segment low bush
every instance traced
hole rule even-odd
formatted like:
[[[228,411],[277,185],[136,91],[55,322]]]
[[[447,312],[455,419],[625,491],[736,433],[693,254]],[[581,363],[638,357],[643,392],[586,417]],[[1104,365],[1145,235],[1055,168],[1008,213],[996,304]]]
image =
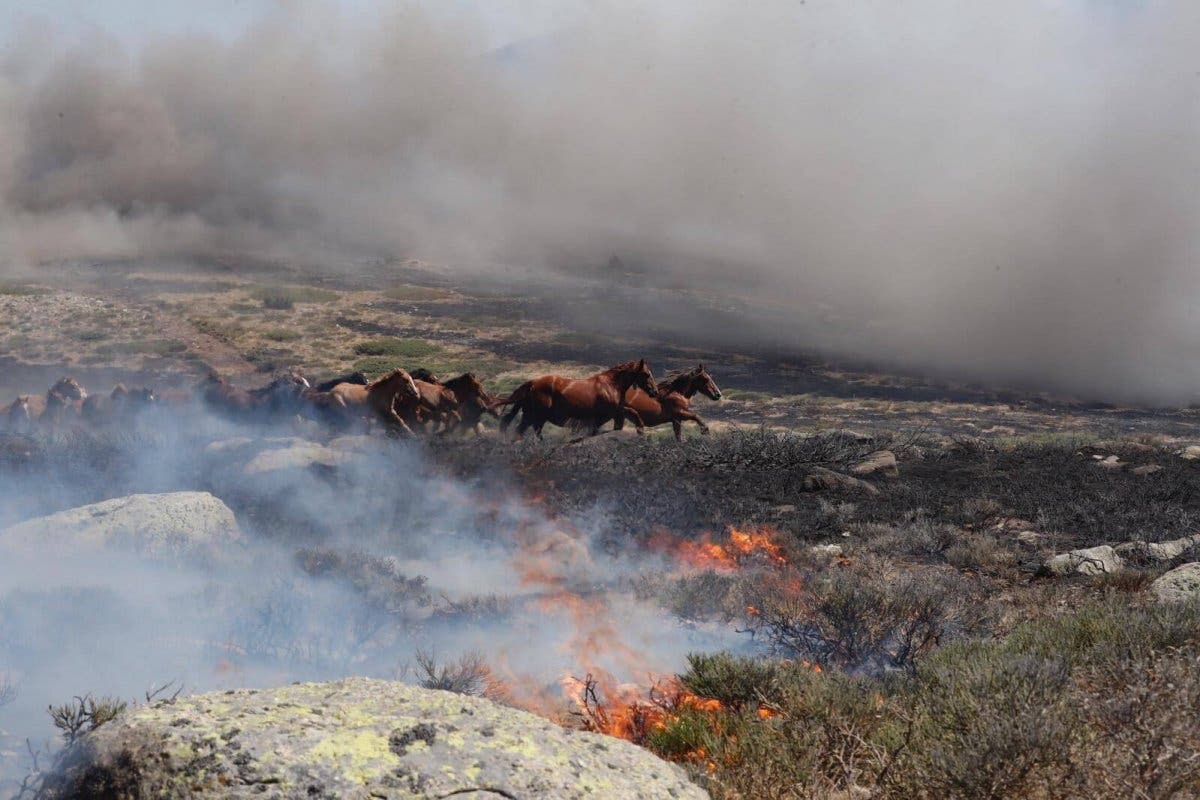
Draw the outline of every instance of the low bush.
[[[377,339],[357,343],[353,349],[356,355],[377,357],[386,356],[393,359],[404,358],[422,358],[442,352],[442,347],[421,340],[409,339]]]

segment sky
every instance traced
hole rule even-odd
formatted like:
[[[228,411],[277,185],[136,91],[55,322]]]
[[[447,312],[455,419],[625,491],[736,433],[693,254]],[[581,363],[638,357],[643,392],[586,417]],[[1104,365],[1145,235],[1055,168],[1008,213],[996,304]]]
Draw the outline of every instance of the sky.
[[[75,37],[100,31],[133,47],[160,34],[203,33],[231,39],[251,24],[255,19],[276,8],[294,5],[287,0],[145,0],[0,0],[0,31],[19,32],[24,25],[53,26],[58,36]],[[562,0],[523,4],[519,14],[514,12],[511,4],[484,0],[443,0],[439,2],[416,3],[429,10],[449,14],[466,14],[485,21],[498,47],[516,40],[545,33],[576,10],[581,4],[572,0]],[[379,0],[340,0],[336,5],[348,14],[357,14],[390,4]],[[10,36],[0,35],[0,42],[6,43]]]

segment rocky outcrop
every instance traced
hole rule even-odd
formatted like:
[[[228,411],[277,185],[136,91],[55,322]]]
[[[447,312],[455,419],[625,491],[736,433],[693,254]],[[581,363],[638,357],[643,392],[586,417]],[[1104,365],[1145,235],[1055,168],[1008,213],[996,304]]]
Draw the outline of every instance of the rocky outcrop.
[[[595,734],[569,731],[538,717],[477,698],[379,680],[354,678],[330,683],[308,683],[273,689],[218,692],[133,709],[80,740],[51,784],[51,797],[73,800],[96,796],[223,798],[344,798],[348,800],[450,798],[549,800],[624,798],[650,800],[700,800],[708,795],[687,780],[682,770],[627,742]]]
[[[1075,550],[1053,556],[1044,563],[1045,570],[1056,575],[1080,574],[1092,575],[1116,572],[1132,564],[1145,564],[1169,562],[1179,557],[1192,548],[1200,545],[1200,534],[1162,542],[1134,541],[1122,543],[1115,546],[1105,545]]]
[[[1116,553],[1114,548],[1108,545],[1079,549],[1053,556],[1045,562],[1044,568],[1053,575],[1066,575],[1070,574],[1093,575],[1118,572],[1124,565],[1124,561]]]
[[[240,539],[240,531],[233,513],[225,503],[207,492],[172,492],[159,494],[137,494],[108,500],[28,520],[0,531],[0,552],[36,552],[57,551],[76,553],[90,549],[113,548],[155,557],[198,556],[214,553],[229,543]]]
[[[1151,583],[1150,589],[1159,601],[1165,603],[1187,602],[1200,600],[1200,562],[1191,562],[1180,566],[1165,573]]]
[[[1193,547],[1200,546],[1200,534],[1162,542],[1131,541],[1118,545],[1114,548],[1117,555],[1126,560],[1149,562],[1162,562],[1174,560]]]

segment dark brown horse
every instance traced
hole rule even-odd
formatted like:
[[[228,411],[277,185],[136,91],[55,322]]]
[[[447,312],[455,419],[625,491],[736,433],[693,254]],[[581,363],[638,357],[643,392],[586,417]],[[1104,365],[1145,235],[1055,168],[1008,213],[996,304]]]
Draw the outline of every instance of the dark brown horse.
[[[82,418],[93,424],[104,424],[118,421],[152,406],[157,400],[155,393],[149,388],[129,390],[122,384],[118,383],[109,395],[91,395],[84,400],[81,410]]]
[[[347,383],[338,384],[331,391],[345,406],[349,413],[381,419],[386,425],[398,429],[404,434],[412,435],[412,431],[403,417],[397,410],[416,406],[420,400],[420,394],[410,374],[402,369],[395,369],[373,382],[365,386]]]
[[[297,372],[292,371],[275,379],[265,387],[249,390],[238,388],[212,371],[201,388],[201,397],[212,410],[237,418],[294,410],[299,406],[298,398],[301,391],[310,388],[308,381]]]
[[[32,427],[32,423],[57,424],[63,416],[87,399],[88,393],[78,381],[69,376],[61,379],[52,386],[44,396],[36,395],[21,395],[4,411],[9,428],[15,429]]]
[[[630,389],[625,398],[627,406],[637,412],[637,417],[630,416],[641,432],[642,427],[638,422],[650,427],[671,423],[677,440],[682,440],[682,422],[694,421],[706,435],[709,431],[708,427],[690,407],[690,399],[699,392],[715,401],[721,400],[722,393],[702,364],[695,368],[679,374],[659,385],[658,397],[652,397],[637,387]]]
[[[365,373],[361,371],[356,371],[322,382],[311,387],[313,391],[322,392],[330,392],[337,384],[344,383],[359,385],[367,385],[369,381]]]
[[[590,426],[589,435],[597,435],[600,426],[611,420],[619,430],[627,416],[639,423],[638,413],[625,404],[626,393],[633,387],[641,388],[651,396],[657,396],[658,389],[644,359],[620,364],[587,378],[575,379],[554,375],[545,375],[523,384],[497,405],[511,405],[512,409],[501,419],[501,431],[506,430],[519,412],[522,417],[516,433],[521,437],[530,426],[540,438],[547,422],[563,427],[575,420]]]
[[[485,413],[498,418],[496,407],[497,399],[490,395],[473,373],[469,372],[455,378],[442,382],[442,386],[453,393],[456,399],[460,421],[444,433],[472,430],[479,436],[482,428],[481,419]]]

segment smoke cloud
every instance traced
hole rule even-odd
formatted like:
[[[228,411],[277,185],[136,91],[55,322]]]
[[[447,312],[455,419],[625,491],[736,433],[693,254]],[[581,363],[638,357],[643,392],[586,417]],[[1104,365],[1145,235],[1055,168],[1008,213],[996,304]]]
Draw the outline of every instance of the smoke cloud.
[[[747,339],[790,337],[798,350],[819,349],[948,376],[1021,385],[1106,400],[1181,404],[1195,397],[1197,206],[1200,8],[1180,0],[1041,0],[965,5],[951,0],[700,3],[588,3],[549,14],[539,3],[515,7],[511,14],[555,18],[548,32],[499,46],[486,20],[409,6],[357,15],[322,5],[288,3],[230,41],[194,35],[158,38],[134,54],[100,36],[58,47],[50,34],[21,36],[0,65],[0,247],[6,268],[50,259],[214,254],[313,261],[331,269],[363,255],[416,256],[475,270],[588,263],[617,253],[699,287],[750,294],[794,312],[795,326],[763,330],[747,320]]]
[[[236,425],[193,408],[187,415],[147,411],[137,428],[90,435],[77,431],[43,439],[53,463],[5,470],[0,485],[0,688],[11,687],[11,697],[0,703],[0,793],[29,770],[25,739],[37,745],[55,739],[46,708],[86,693],[132,700],[169,681],[189,692],[360,675],[418,681],[417,653],[432,654],[442,666],[477,652],[512,704],[565,718],[573,708],[559,683],[566,676],[599,676],[640,685],[683,669],[687,652],[751,648],[749,638],[720,621],[684,624],[657,600],[639,597],[633,581],[681,566],[631,545],[613,548],[600,507],[560,520],[527,501],[502,476],[471,483],[455,479],[427,461],[419,449],[381,436],[334,469],[303,467],[246,472],[255,455],[283,450],[300,440],[263,438],[263,427]],[[4,530],[15,521],[119,495],[209,488],[237,510],[243,541],[189,549],[179,557],[112,546],[101,549],[70,541],[21,548]]]

